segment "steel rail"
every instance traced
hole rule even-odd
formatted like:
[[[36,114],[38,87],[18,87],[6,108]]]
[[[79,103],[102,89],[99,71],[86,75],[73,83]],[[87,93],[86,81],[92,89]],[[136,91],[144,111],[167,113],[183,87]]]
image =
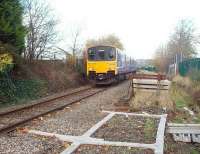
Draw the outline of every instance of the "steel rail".
[[[54,108],[47,111],[43,112],[40,113],[25,119],[19,121],[15,123],[12,123],[8,125],[1,128],[0,129],[0,134],[2,134],[10,132],[16,129],[16,127],[17,127],[21,126],[30,121],[37,118],[48,114],[62,109],[68,106],[78,102],[84,99],[92,96],[96,94],[106,90],[106,88],[102,89],[101,89],[92,93],[82,97],[74,100],[70,102],[65,103],[65,104]],[[22,110],[18,110],[15,112],[19,111],[20,111]],[[13,113],[14,113],[14,112],[10,112]],[[77,91],[76,93],[78,93]],[[32,107],[34,107],[33,105]],[[27,109],[26,107],[25,109]]]
[[[43,99],[35,103],[28,105],[26,105],[26,106],[15,109],[10,110],[5,112],[0,112],[0,116],[4,116],[12,113],[26,109],[32,108],[32,107],[40,105],[45,103],[49,103],[50,101],[54,101],[59,99],[64,98],[68,96],[73,95],[86,90],[92,89],[92,87],[89,87],[82,89],[75,91],[74,91],[67,93],[59,95],[55,97],[51,98],[45,97],[47,98],[41,98]]]

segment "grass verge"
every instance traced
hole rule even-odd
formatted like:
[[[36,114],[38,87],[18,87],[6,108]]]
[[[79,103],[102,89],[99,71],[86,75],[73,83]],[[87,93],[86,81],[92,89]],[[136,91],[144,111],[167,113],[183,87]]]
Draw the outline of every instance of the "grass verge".
[[[199,123],[200,121],[200,108],[199,103],[195,97],[194,98],[194,94],[196,94],[200,86],[200,83],[198,82],[193,81],[187,77],[182,77],[178,76],[173,79],[170,90],[170,96],[175,105],[175,113],[173,117],[172,118],[172,122],[181,123]],[[183,108],[187,108],[195,113],[192,115],[187,111]]]

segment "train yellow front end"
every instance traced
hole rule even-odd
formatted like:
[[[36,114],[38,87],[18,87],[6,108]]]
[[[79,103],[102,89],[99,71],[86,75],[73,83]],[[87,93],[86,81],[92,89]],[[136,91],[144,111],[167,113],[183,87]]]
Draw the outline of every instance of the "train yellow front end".
[[[109,81],[114,78],[117,73],[117,65],[116,54],[116,50],[114,47],[104,46],[96,46],[98,47],[93,47],[88,49],[87,54],[87,75],[90,80],[94,80],[97,82],[102,82]]]
[[[117,61],[115,60],[113,61],[87,61],[87,75],[90,79],[97,80],[104,80],[108,79],[106,80],[113,78],[117,73]]]

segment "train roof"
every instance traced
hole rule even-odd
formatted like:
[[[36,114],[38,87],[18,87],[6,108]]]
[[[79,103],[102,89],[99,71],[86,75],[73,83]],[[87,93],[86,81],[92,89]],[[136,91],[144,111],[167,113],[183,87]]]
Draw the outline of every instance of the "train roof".
[[[108,45],[93,45],[95,46],[91,46],[86,49],[97,47],[110,47],[117,48],[119,51],[120,49],[114,46]]]

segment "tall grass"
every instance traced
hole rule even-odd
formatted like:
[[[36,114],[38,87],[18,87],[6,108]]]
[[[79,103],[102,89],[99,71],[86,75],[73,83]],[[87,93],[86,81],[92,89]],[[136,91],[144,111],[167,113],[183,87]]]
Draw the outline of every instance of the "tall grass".
[[[193,81],[196,82],[200,82],[200,70],[196,69],[191,69],[188,74],[187,76]]]
[[[198,100],[200,97],[200,82],[196,80],[193,80],[192,78],[194,75],[186,77],[177,76],[173,79],[170,91],[172,99],[174,102],[177,108],[189,107],[196,108],[197,104],[199,107],[200,105],[198,101]]]

